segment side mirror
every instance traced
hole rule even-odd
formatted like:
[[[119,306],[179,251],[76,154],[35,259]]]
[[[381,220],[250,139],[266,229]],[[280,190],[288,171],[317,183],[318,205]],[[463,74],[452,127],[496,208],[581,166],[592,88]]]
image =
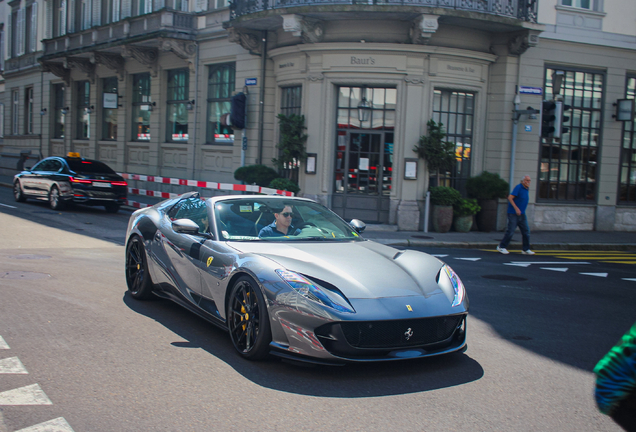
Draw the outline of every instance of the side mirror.
[[[356,219],[352,219],[349,224],[353,227],[356,232],[361,233],[366,229],[366,224],[360,220]]]
[[[30,166],[24,167],[24,170],[27,171],[31,171],[32,169],[32,167]]]
[[[193,221],[189,219],[178,219],[172,222],[172,228],[175,232],[185,234],[195,235],[199,233],[199,226]]]

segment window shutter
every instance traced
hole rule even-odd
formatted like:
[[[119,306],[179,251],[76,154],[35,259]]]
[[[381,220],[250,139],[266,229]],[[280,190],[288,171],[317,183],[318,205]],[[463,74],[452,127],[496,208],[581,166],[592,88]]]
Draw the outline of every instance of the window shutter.
[[[85,30],[91,27],[91,2],[88,0],[80,0],[81,2],[83,12],[81,30]]]
[[[98,26],[102,24],[101,20],[102,2],[101,0],[93,0],[92,3],[92,26]]]
[[[131,16],[131,0],[122,0],[121,13],[121,19],[126,18]]]
[[[47,0],[46,3],[46,15],[45,32],[44,36],[47,40],[48,39],[52,38],[53,34],[52,30],[53,26],[53,0]]]
[[[30,37],[30,41],[29,52],[35,52],[37,49],[37,39],[38,17],[38,3],[33,3],[32,6],[30,19],[31,19],[30,26],[31,24],[30,30],[31,32]]]
[[[66,2],[64,2],[64,12],[65,20],[68,15],[68,33],[75,33],[76,9],[76,0],[69,0],[68,7],[68,11],[67,13]],[[66,22],[65,25],[66,28]]]
[[[122,0],[113,0],[112,7],[112,22],[116,22],[120,20],[120,1]]]
[[[25,19],[25,9],[23,8],[18,10],[18,31],[16,33],[18,45],[17,43],[17,55],[19,56],[24,55],[25,51],[25,41],[26,37],[25,32],[26,32]]]
[[[6,49],[5,58],[8,59],[12,58],[13,53],[12,36],[12,18],[11,14],[10,14],[6,24],[7,24],[6,39]]]

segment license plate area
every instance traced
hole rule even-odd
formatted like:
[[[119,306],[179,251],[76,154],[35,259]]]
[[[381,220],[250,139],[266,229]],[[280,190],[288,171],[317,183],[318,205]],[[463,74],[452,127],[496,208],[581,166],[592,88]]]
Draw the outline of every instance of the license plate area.
[[[111,183],[105,182],[94,182],[91,184],[95,187],[104,188],[110,188],[112,187]]]

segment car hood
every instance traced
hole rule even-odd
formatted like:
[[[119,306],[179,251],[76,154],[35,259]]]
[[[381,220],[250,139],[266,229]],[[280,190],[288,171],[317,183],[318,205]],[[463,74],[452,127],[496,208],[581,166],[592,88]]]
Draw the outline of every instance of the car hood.
[[[339,289],[350,299],[414,296],[428,296],[441,291],[436,281],[436,276],[443,263],[430,255],[410,250],[401,251],[372,241],[354,241],[350,242],[303,243],[253,242],[230,242],[230,246],[244,253],[259,255],[276,262],[282,268],[330,283]]]

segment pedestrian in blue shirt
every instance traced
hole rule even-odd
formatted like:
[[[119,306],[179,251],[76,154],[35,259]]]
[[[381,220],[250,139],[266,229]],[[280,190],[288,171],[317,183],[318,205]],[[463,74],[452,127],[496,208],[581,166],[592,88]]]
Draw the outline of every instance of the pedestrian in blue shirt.
[[[530,176],[526,176],[522,179],[520,184],[516,186],[507,198],[509,203],[507,212],[508,222],[507,228],[504,236],[500,243],[497,247],[497,251],[503,254],[508,254],[509,252],[506,248],[510,242],[517,226],[519,227],[522,235],[522,254],[534,255],[534,253],[530,248],[530,232],[527,219],[525,212],[529,201],[529,188],[531,180]]]
[[[291,206],[286,206],[281,210],[274,213],[275,220],[269,225],[262,228],[259,233],[259,237],[280,237],[300,234],[301,230],[294,227],[292,221],[293,212]]]

